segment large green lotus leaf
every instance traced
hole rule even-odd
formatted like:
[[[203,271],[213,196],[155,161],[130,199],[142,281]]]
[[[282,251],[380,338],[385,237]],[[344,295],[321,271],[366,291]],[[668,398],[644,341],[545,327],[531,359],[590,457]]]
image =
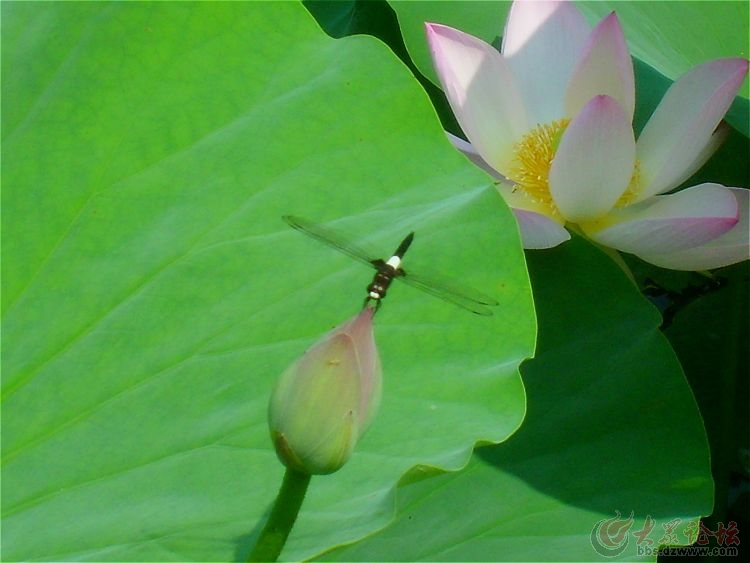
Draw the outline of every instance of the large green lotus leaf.
[[[695,538],[697,517],[711,512],[713,492],[708,449],[704,429],[693,397],[669,344],[657,328],[660,318],[615,265],[602,259],[600,252],[578,238],[550,251],[527,254],[539,319],[539,339],[536,357],[521,367],[527,389],[528,412],[522,427],[506,443],[477,450],[471,464],[461,472],[399,487],[399,516],[389,527],[359,543],[327,553],[324,559],[355,561],[429,560],[456,561],[602,561],[602,556],[592,548],[591,532],[600,520],[634,517],[621,557],[632,561],[637,555],[637,532],[643,528],[649,515],[655,527],[647,537],[655,549],[664,535],[663,526],[676,519],[673,539],[684,545]],[[656,560],[653,553],[643,560]],[[616,553],[602,550],[607,557]]]
[[[596,1],[598,2],[575,2],[593,26],[609,12],[616,11],[623,27],[627,41],[633,55],[657,70],[672,82],[695,66],[712,59],[727,57],[747,57],[748,26],[750,8],[747,2],[718,2],[714,1],[692,2],[648,2]],[[438,22],[455,27],[499,46],[498,38],[502,35],[510,3],[505,1],[426,1],[414,2],[392,1],[391,5],[396,12],[407,49],[418,69],[434,83],[439,84],[425,39],[424,22]],[[749,132],[748,80],[726,119],[747,137]]]
[[[716,530],[719,522],[726,524],[735,520],[740,527],[748,514],[748,496],[738,495],[737,478],[747,471],[746,452],[750,451],[750,435],[746,432],[737,432],[737,428],[750,428],[750,414],[747,407],[750,402],[750,334],[750,262],[746,261],[718,271],[710,279],[700,274],[656,269],[632,259],[630,263],[637,280],[650,279],[652,298],[664,310],[668,325],[664,331],[680,360],[689,383],[695,394],[711,447],[711,462],[715,485],[715,500],[713,512],[705,522],[711,530]],[[738,166],[736,172],[748,174],[746,167]],[[741,185],[747,185],[746,177]]]
[[[314,479],[285,557],[303,558],[371,532],[392,518],[396,482],[415,465],[454,470],[467,464],[475,442],[502,442],[519,426],[525,411],[525,396],[517,365],[534,351],[535,321],[528,278],[513,219],[488,180],[449,145],[421,88],[390,50],[369,36],[330,40],[299,3],[4,3],[2,7],[3,141],[2,559],[7,560],[230,560],[243,557],[278,488],[283,471],[273,451],[266,426],[266,403],[276,377],[323,333],[357,313],[371,270],[289,229],[279,217],[286,212],[333,222],[386,254],[413,228],[418,234],[405,263],[447,272],[498,298],[495,316],[480,317],[405,286],[393,287],[375,322],[385,375],[383,410],[342,472]]]

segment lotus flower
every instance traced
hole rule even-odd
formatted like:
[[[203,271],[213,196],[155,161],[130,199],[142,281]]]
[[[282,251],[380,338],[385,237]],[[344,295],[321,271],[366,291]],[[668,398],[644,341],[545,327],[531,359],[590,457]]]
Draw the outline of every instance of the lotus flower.
[[[269,405],[269,425],[273,442],[280,460],[289,468],[308,474],[326,474],[338,470],[349,458],[358,440],[370,424],[378,408],[381,395],[381,367],[372,329],[374,307],[365,307],[357,316],[333,330],[309,349],[282,374],[273,392]]]
[[[617,16],[612,12],[591,31],[580,12],[570,2],[515,1],[511,7],[500,52],[480,39],[444,25],[428,23],[426,29],[434,64],[454,113],[469,142],[449,135],[456,147],[499,180],[498,189],[516,215],[526,248],[549,248],[570,239],[569,229],[583,234],[599,244],[632,253],[653,264],[676,269],[694,270],[718,267],[749,258],[748,190],[706,183],[666,195],[692,175],[718,147],[729,130],[721,121],[748,72],[748,60],[736,58],[710,61],[691,70],[672,85],[636,141],[632,126],[635,92],[632,63]]]

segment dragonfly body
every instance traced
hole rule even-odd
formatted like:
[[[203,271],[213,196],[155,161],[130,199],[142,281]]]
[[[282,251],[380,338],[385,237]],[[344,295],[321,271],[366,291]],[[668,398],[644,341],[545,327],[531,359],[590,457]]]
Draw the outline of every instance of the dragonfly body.
[[[370,263],[376,268],[376,272],[371,283],[367,287],[368,294],[365,300],[365,305],[370,301],[374,301],[378,304],[386,295],[387,290],[394,278],[400,276],[404,275],[400,267],[401,262],[405,254],[412,242],[415,234],[412,231],[401,243],[391,258],[385,261],[381,259],[370,260]]]
[[[413,241],[414,233],[410,233],[405,237],[391,257],[386,260],[375,258],[368,252],[348,240],[337,231],[330,228],[299,217],[286,215],[282,218],[292,227],[360,261],[368,264],[377,271],[368,287],[364,305],[374,302],[377,308],[385,296],[393,280],[398,279],[406,283],[477,314],[488,316],[493,314],[490,307],[499,304],[496,300],[476,290],[434,275],[430,276],[405,270],[401,266],[403,258]]]

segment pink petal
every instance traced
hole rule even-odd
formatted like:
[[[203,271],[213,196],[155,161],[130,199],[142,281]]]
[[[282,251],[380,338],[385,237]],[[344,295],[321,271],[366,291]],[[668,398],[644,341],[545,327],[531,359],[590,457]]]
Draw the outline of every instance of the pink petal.
[[[350,322],[341,327],[342,333],[350,337],[354,345],[359,366],[360,382],[360,401],[357,413],[359,420],[359,426],[361,433],[368,427],[379,407],[382,394],[382,369],[373,331],[373,319],[376,309],[372,306],[367,306]]]
[[[523,103],[510,68],[498,52],[488,44],[470,35],[443,25],[427,23],[426,29],[434,64],[453,111],[465,134],[482,158],[495,169],[501,172],[507,170],[512,159],[514,144],[527,130]]]
[[[544,249],[556,246],[570,239],[570,234],[565,228],[545,215],[521,209],[512,209],[518,222],[523,247],[527,249]]]
[[[718,124],[730,106],[748,71],[748,61],[743,58],[714,60],[694,68],[672,85],[657,108],[639,137],[637,147],[641,167],[642,183],[641,199],[673,189],[685,178],[685,170],[694,168],[694,162],[700,158]]]
[[[582,55],[573,72],[566,94],[565,103],[567,115],[575,116],[594,95],[604,94],[614,97],[632,121],[635,103],[635,90],[632,60],[617,15],[613,12],[602,20],[592,32],[583,50]]]
[[[641,258],[646,261],[665,268],[694,271],[711,269],[725,266],[746,260],[750,257],[750,191],[742,188],[729,188],[736,197],[739,209],[739,222],[729,231],[705,244],[689,249],[663,254],[640,254]]]
[[[717,150],[726,139],[731,129],[727,123],[722,121],[712,135],[707,139],[707,143],[700,151],[689,167],[682,171],[682,174],[672,183],[678,186],[687,180],[700,169]]]
[[[738,223],[738,203],[732,191],[718,184],[706,183],[686,189],[671,195],[657,196],[614,213],[606,218],[606,226],[587,224],[580,225],[592,239],[604,245],[642,256],[660,255],[683,250],[701,245],[731,230]]]
[[[570,239],[570,233],[564,228],[561,217],[550,215],[551,210],[541,203],[533,201],[526,196],[511,183],[507,182],[502,182],[497,185],[498,191],[515,214],[519,227],[523,247],[529,249],[543,249],[553,247]]]
[[[517,1],[512,3],[503,37],[502,52],[513,70],[529,112],[528,118],[532,127],[537,124],[546,123],[565,116],[564,109],[564,96],[570,77],[590,30],[585,18],[572,3],[561,1]]]
[[[505,177],[489,165],[479,154],[470,143],[446,131],[446,135],[453,146],[467,157],[471,162],[495,178],[502,181],[507,181],[507,178]]]
[[[550,192],[559,210],[568,221],[577,222],[591,220],[609,212],[621,196],[629,184],[635,161],[635,142],[629,117],[614,99],[608,96],[595,96],[572,121],[564,132],[550,170],[549,179]]]

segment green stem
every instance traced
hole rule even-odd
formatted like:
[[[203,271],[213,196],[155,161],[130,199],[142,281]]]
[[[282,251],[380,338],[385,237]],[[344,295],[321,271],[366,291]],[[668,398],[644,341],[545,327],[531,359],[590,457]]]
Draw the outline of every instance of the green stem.
[[[294,524],[308,487],[311,475],[287,468],[284,477],[282,484],[269,517],[255,545],[248,556],[247,562],[276,562],[286,542],[288,536]]]

